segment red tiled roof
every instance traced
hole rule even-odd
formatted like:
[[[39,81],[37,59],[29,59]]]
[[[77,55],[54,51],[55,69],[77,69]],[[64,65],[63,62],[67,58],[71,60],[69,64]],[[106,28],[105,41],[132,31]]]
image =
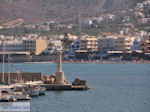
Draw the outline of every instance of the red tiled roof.
[[[103,33],[103,35],[108,36],[112,36],[114,34],[110,33]]]

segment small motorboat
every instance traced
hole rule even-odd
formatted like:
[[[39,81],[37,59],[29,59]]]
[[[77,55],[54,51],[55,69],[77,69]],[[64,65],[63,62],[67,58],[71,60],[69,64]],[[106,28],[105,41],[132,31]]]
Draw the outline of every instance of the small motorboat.
[[[0,102],[13,102],[17,100],[15,96],[12,94],[12,90],[7,88],[1,88],[0,91]]]
[[[23,94],[22,92],[18,92],[14,94],[18,101],[19,100],[32,100],[32,98],[28,95],[30,94]]]
[[[13,91],[13,93],[17,99],[18,100],[31,100],[32,99],[29,95],[29,93],[28,95],[23,87],[15,87]]]
[[[30,95],[28,96],[34,97],[35,96],[39,96],[39,91],[32,89],[34,90],[29,90],[25,92],[28,94]]]
[[[38,91],[39,91],[39,95],[45,95],[45,91],[46,91],[45,87],[37,86],[33,88]]]
[[[35,96],[39,96],[39,91],[32,86],[29,85],[29,86],[24,89],[26,89],[26,93],[30,95],[28,96],[34,97]]]
[[[0,102],[13,102],[18,100],[14,97],[16,96],[10,95],[5,95],[0,98]]]

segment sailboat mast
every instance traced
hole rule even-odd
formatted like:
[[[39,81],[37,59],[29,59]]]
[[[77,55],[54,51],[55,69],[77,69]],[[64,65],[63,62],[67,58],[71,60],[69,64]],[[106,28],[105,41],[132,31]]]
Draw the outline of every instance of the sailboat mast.
[[[8,53],[8,84],[10,84],[10,53]]]
[[[5,68],[5,54],[4,53],[5,53],[4,40],[5,37],[3,37],[3,42],[2,40],[3,47],[3,57],[2,62],[3,60],[2,64],[3,62],[3,69],[2,78],[2,82],[4,82],[4,78]]]

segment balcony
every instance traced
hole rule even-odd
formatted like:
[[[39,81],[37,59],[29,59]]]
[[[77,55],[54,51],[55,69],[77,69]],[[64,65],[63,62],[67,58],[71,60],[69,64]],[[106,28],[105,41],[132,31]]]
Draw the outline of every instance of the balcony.
[[[133,45],[130,43],[126,43],[123,45]]]

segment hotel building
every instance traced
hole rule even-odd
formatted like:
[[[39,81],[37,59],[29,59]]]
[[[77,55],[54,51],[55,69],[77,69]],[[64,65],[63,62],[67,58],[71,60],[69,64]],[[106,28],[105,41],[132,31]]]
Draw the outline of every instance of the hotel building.
[[[85,50],[92,51],[93,52],[98,50],[98,39],[94,37],[83,37],[85,38],[81,38],[80,41],[80,50]]]

